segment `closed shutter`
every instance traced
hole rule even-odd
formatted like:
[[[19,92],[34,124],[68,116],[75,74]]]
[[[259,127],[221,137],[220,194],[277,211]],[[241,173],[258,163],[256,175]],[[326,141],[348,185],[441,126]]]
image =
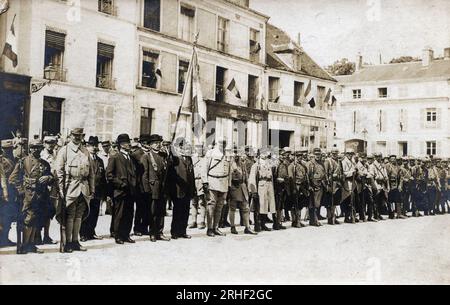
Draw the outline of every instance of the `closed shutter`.
[[[200,80],[203,96],[204,94],[204,99],[213,100],[215,99],[215,88],[214,77],[211,76],[215,75],[215,66],[211,64],[208,64],[203,62],[199,62],[200,70]]]
[[[177,56],[173,54],[165,52],[161,52],[160,57],[161,55],[161,65],[162,81],[160,89],[166,91],[175,92],[177,85]]]
[[[161,19],[162,23],[161,32],[168,35],[175,37],[178,37],[178,20],[179,14],[174,12],[179,12],[179,5],[178,1],[172,0],[168,0],[170,1],[163,1],[161,6],[162,12],[162,17]]]
[[[421,109],[420,112],[420,123],[421,129],[425,129],[426,119],[426,109]]]
[[[403,129],[404,131],[408,131],[408,111],[407,109],[403,109]]]
[[[114,51],[115,47],[114,46],[98,42],[98,56],[99,56],[112,59],[114,58]]]
[[[64,51],[65,47],[65,40],[66,34],[48,30],[46,32],[46,45],[49,47],[54,48],[59,50]]]
[[[442,127],[442,108],[437,108],[436,111],[436,121],[437,119],[436,125],[437,129],[441,129]]]
[[[436,156],[441,157],[442,157],[442,142],[440,141],[436,141]]]
[[[198,28],[202,30],[199,33],[198,44],[211,48],[216,48],[216,26],[214,26],[216,22],[216,15],[199,8],[197,10],[197,16]]]

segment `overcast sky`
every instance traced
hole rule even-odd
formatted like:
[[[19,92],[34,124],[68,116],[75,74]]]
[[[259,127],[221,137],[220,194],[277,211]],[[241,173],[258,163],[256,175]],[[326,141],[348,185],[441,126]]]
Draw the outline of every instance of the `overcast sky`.
[[[330,64],[336,60],[345,57],[354,62],[358,51],[362,54],[365,62],[378,64],[380,52],[384,62],[389,62],[392,58],[407,55],[420,57],[425,46],[431,46],[435,52],[435,56],[443,55],[443,49],[450,46],[450,0],[250,0],[251,7],[271,17],[269,22],[283,29],[290,34],[292,38],[297,39],[297,33],[301,32],[302,40],[302,46],[315,61],[322,66]]]

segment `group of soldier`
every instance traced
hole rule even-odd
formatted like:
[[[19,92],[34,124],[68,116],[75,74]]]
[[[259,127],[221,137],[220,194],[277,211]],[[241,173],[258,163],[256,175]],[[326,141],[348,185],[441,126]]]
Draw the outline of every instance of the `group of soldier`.
[[[344,154],[336,150],[326,153],[317,148],[312,151],[264,148],[257,150],[250,147],[230,149],[226,139],[219,139],[208,148],[203,145],[193,145],[181,137],[172,143],[157,135],[143,135],[137,139],[132,139],[126,134],[119,135],[113,144],[109,141],[101,142],[93,136],[86,139],[82,128],[74,128],[64,144],[60,138],[49,136],[30,140],[27,151],[22,140],[13,139],[13,161],[0,150],[0,243],[2,247],[17,246],[17,254],[42,253],[37,245],[57,243],[49,235],[51,220],[56,217],[61,229],[60,250],[65,253],[88,250],[80,243],[103,238],[96,234],[96,227],[102,204],[106,204],[108,212],[111,216],[110,235],[118,245],[136,242],[130,237],[148,235],[152,242],[192,238],[187,233],[187,228],[205,230],[208,237],[225,236],[223,228],[230,227],[231,234],[239,234],[237,227],[244,226],[244,234],[255,235],[263,231],[284,230],[287,221],[295,228],[304,227],[309,220],[309,226],[321,226],[321,220],[326,220],[330,226],[340,224],[339,218],[343,217],[345,223],[384,221],[383,215],[398,219],[450,213],[448,202],[450,198],[450,173],[448,160],[427,157],[422,159],[391,156],[357,154],[349,148]],[[171,239],[163,233],[167,207],[172,207]],[[8,240],[11,223],[17,221],[17,243]],[[236,210],[240,213],[240,226],[236,224]],[[320,213],[326,209],[326,218]]]

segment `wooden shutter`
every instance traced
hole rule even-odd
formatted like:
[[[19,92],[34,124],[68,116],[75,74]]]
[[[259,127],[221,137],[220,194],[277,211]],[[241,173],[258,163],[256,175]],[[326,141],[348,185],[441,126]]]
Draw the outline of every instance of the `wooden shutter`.
[[[115,47],[111,45],[106,44],[99,42],[98,45],[98,56],[100,56],[112,59],[114,58],[114,51]]]
[[[437,129],[441,129],[442,127],[442,108],[437,108],[436,111],[436,125]]]
[[[176,78],[177,76],[178,60],[177,55],[165,52],[161,52],[160,56],[162,56],[161,61],[161,71],[162,75],[161,90],[166,91],[175,92],[177,88],[177,80]]]
[[[65,39],[66,35],[64,33],[54,32],[56,31],[47,30],[46,33],[46,45],[49,47],[54,48],[59,50],[64,51],[65,47]]]

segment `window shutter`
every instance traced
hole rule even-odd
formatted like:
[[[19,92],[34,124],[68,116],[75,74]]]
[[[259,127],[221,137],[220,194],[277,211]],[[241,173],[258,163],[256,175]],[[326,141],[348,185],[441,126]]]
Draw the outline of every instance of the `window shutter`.
[[[426,109],[421,109],[420,112],[420,119],[421,129],[425,129],[426,117]]]
[[[104,57],[113,59],[114,57],[114,46],[98,42],[98,55]]]
[[[436,123],[437,129],[443,128],[442,127],[442,108],[437,108],[436,111],[436,117],[437,115],[436,119],[437,121]]]
[[[161,86],[161,90],[165,91],[176,92],[177,82],[176,78],[177,76],[177,56],[174,54],[163,52],[159,55],[163,57],[161,59],[162,81]]]
[[[66,34],[48,30],[46,32],[46,42],[47,46],[63,51],[64,51],[65,47],[65,40]]]
[[[442,145],[441,141],[436,141],[436,156],[441,157],[442,157],[442,147],[441,143]]]

